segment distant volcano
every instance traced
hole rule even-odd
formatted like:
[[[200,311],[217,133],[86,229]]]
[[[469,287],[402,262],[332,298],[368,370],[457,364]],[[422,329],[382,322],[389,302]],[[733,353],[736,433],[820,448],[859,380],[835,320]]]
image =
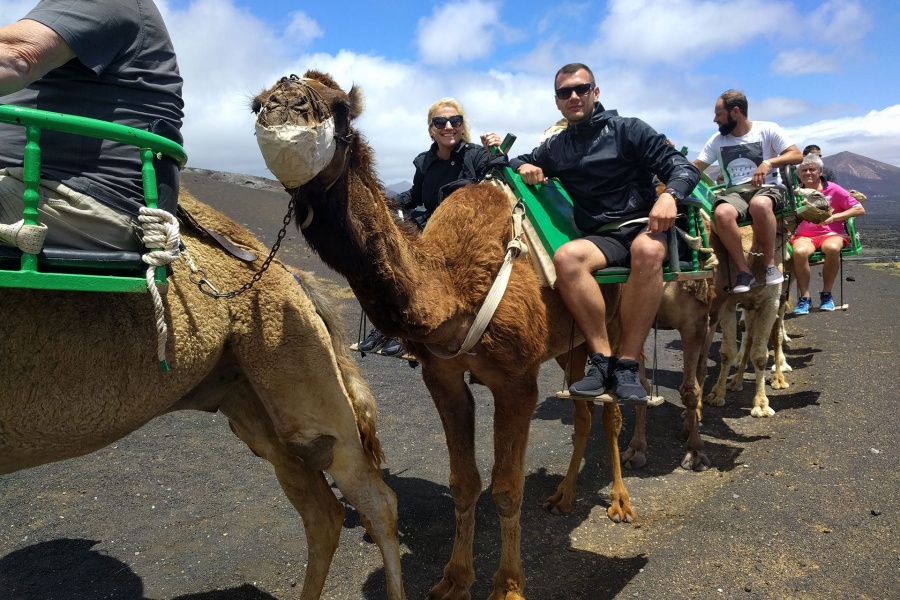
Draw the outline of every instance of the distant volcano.
[[[835,171],[840,186],[846,189],[855,189],[861,191],[869,197],[900,197],[900,167],[895,166],[850,152],[844,151],[824,158],[823,163]]]

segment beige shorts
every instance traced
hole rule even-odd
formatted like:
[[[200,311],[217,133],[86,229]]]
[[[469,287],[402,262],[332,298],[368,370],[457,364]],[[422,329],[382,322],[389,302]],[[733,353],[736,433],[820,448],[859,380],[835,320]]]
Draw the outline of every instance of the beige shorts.
[[[741,185],[723,189],[717,196],[715,200],[716,206],[722,203],[727,203],[734,207],[738,212],[738,220],[744,220],[749,218],[749,203],[752,198],[759,196],[770,198],[773,206],[773,211],[777,212],[783,208],[785,202],[783,189],[772,187],[753,187]]]
[[[42,179],[38,191],[40,196],[38,210],[40,223],[48,227],[45,246],[93,250],[115,250],[140,251],[142,247],[142,230],[136,217],[116,211],[90,197],[75,191],[60,183]],[[24,185],[22,168],[0,168],[0,223],[9,224],[22,220]]]

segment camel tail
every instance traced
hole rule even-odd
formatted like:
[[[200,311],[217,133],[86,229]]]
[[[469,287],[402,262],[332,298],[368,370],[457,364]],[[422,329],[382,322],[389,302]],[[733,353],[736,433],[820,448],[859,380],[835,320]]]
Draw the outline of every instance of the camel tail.
[[[360,373],[356,362],[350,355],[346,341],[347,337],[342,317],[318,286],[313,275],[285,266],[295,277],[321,317],[331,338],[332,346],[343,381],[350,397],[363,447],[373,466],[379,470],[384,459],[383,451],[376,431],[377,407],[373,394]]]

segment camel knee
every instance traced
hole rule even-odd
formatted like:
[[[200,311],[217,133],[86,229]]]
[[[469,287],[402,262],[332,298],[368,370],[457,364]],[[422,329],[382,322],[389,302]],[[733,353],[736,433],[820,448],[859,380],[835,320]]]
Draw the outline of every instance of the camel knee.
[[[515,516],[519,509],[519,503],[513,500],[507,493],[501,492],[497,492],[492,495],[492,497],[498,513],[502,517],[508,517]]]
[[[285,442],[288,452],[301,459],[311,468],[318,470],[325,470],[331,465],[334,457],[333,452],[336,437],[329,435],[319,435],[311,439],[307,438],[301,438],[298,434]]]

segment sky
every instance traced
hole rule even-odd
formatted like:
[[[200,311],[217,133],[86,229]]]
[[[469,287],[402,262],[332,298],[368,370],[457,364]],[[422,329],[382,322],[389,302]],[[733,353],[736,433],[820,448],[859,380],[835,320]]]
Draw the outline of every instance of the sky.
[[[324,2],[265,0],[156,0],[173,39],[184,83],[185,115],[183,130],[190,167],[270,177],[255,141],[250,99],[283,76],[313,68],[329,73],[347,92],[354,83],[366,94],[366,109],[355,125],[375,151],[379,178],[387,185],[413,180],[412,158],[430,146],[425,115],[432,102],[449,95],[461,101],[474,136],[490,131],[517,135],[512,154],[528,152],[540,141],[543,130],[561,117],[553,101],[553,76],[560,66],[574,61],[589,65],[595,74],[604,107],[642,119],[695,157],[716,128],[712,121],[715,100],[730,87],[743,91],[749,99],[749,119],[778,122],[801,149],[810,142],[820,145],[825,157],[846,150],[900,167],[900,4],[895,0],[612,0],[606,1],[469,0],[458,2],[391,0]],[[20,19],[36,0],[0,0],[0,25]]]

